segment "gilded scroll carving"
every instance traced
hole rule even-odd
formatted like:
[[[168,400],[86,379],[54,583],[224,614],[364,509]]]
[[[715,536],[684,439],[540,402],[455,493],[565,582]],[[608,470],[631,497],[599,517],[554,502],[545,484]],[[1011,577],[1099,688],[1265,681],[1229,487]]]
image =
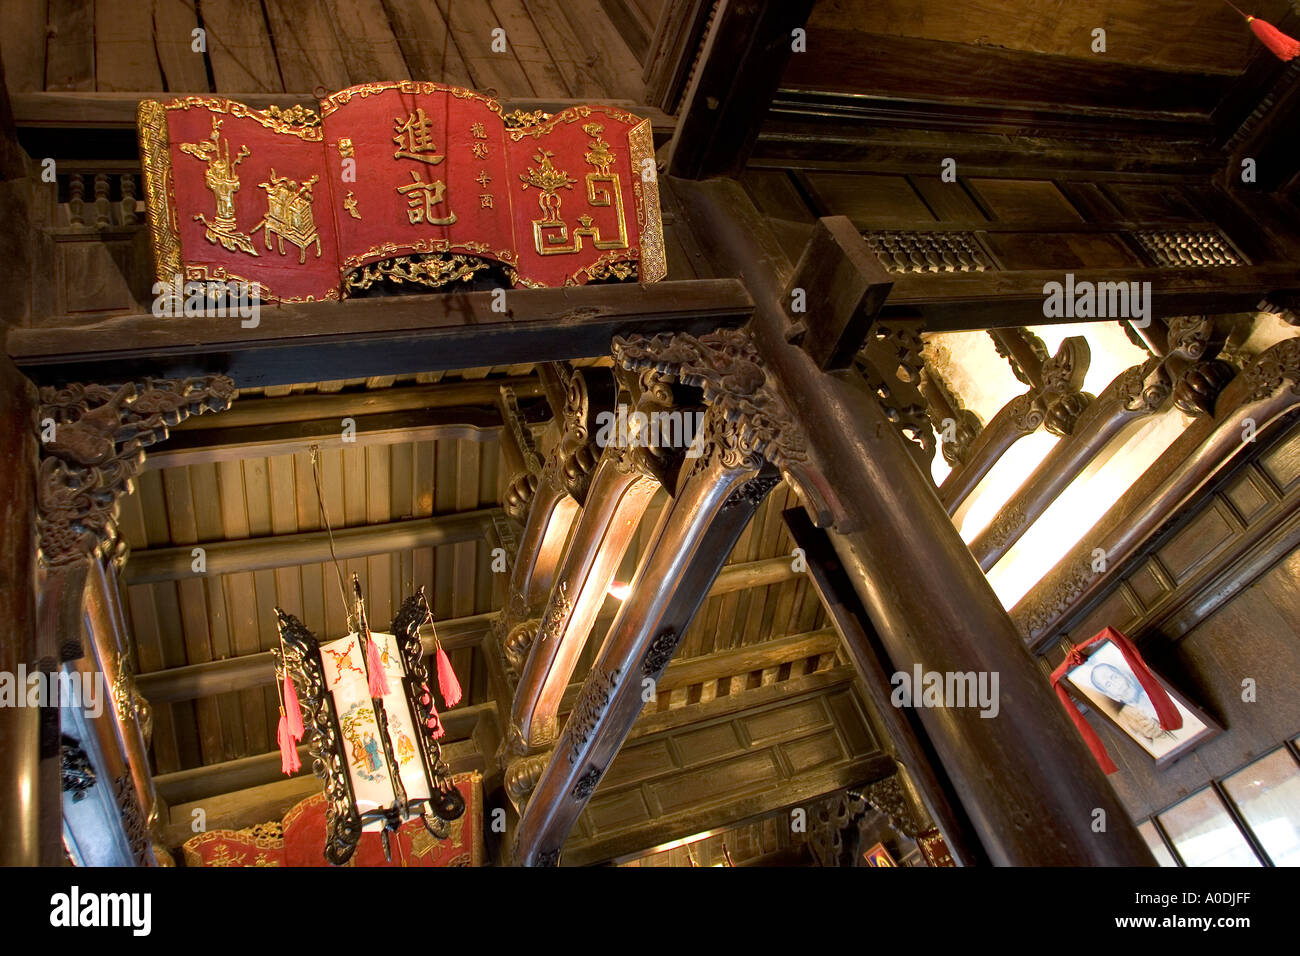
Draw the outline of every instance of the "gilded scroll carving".
[[[235,386],[229,378],[217,375],[179,380],[154,380],[116,385],[79,384],[41,388],[38,434],[42,441],[38,488],[38,529],[42,559],[48,567],[57,567],[92,557],[108,557],[117,541],[116,515],[119,496],[130,492],[133,480],[143,465],[145,448],[166,438],[169,429],[193,414],[226,409],[235,396]]]

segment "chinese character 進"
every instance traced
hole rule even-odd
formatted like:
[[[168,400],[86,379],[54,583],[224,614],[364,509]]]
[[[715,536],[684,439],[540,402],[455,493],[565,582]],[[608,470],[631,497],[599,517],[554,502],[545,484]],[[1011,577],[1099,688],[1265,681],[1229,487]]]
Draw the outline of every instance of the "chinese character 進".
[[[455,223],[457,218],[455,212],[444,218],[437,217],[433,207],[444,201],[445,185],[442,180],[423,182],[416,171],[411,171],[412,182],[403,186],[395,187],[396,191],[406,197],[408,202],[408,217],[410,224],[415,225],[422,223],[433,225],[449,225]]]
[[[427,118],[424,109],[420,108],[414,113],[410,114],[404,123],[399,117],[394,119],[396,134],[392,141],[400,148],[393,154],[395,158],[407,158],[436,165],[442,162],[445,157],[436,153],[436,147],[432,139],[432,122]]]

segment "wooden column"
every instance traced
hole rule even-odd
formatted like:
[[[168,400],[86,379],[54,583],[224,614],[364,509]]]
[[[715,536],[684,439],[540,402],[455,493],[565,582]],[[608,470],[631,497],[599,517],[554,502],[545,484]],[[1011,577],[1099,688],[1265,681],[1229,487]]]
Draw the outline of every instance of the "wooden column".
[[[739,429],[714,411],[710,411],[706,426],[710,438],[706,453],[684,465],[674,500],[661,517],[632,584],[632,591],[614,622],[563,732],[555,753],[540,778],[518,826],[511,860],[518,865],[557,866],[563,842],[626,738],[647,699],[647,692],[664,668],[742,530],[777,477],[760,471],[762,458],[742,448]]]
[[[111,783],[124,820],[133,821],[137,829],[145,828],[154,811],[152,789],[140,730],[136,723],[138,702],[127,669],[130,654],[116,643],[121,619],[112,581],[104,578],[106,561],[116,557],[119,546],[115,509],[144,464],[145,448],[166,438],[170,426],[193,414],[224,409],[234,397],[234,382],[220,375],[183,380],[148,380],[141,384],[47,386],[40,389],[38,414],[41,441],[34,510],[40,556],[45,570],[37,601],[38,657],[51,662],[42,669],[56,670],[61,662],[86,658],[83,635],[88,618],[94,646],[93,667],[111,686],[122,745],[121,765],[130,766],[130,774],[113,776]],[[43,775],[38,792],[44,833],[47,819],[54,830],[53,860],[42,850],[42,864],[61,862],[58,834],[61,818],[58,713],[53,711],[51,747],[43,747],[42,760],[54,778],[48,786]],[[137,832],[138,862],[151,860],[146,836]]]
[[[0,465],[4,472],[4,494],[0,498],[0,618],[6,623],[0,641],[0,670],[16,678],[21,666],[31,672],[37,668],[36,615],[36,473],[37,469],[36,390],[6,359],[0,356]],[[0,807],[0,865],[11,866],[61,862],[43,858],[42,849],[59,848],[61,813],[50,819],[40,815],[42,788],[53,787],[56,801],[62,794],[58,776],[39,776],[41,744],[41,709],[9,706],[0,708]],[[53,741],[46,741],[57,750],[57,727]]]
[[[921,708],[918,717],[959,795],[988,859],[1000,865],[1152,865],[1151,855],[1024,646],[1023,641],[954,527],[928,479],[881,408],[877,395],[857,385],[847,373],[821,371],[807,353],[786,341],[790,323],[782,302],[792,267],[739,185],[719,180],[711,183],[675,183],[696,234],[718,251],[721,266],[744,279],[757,304],[752,332],[770,371],[796,411],[808,446],[805,487],[819,494],[804,501],[820,524],[828,526],[834,547],[877,631],[894,672],[997,673],[999,680],[998,714],[987,718],[973,707]],[[1093,831],[1097,809],[1105,812],[1106,831]],[[808,303],[826,301],[819,290],[808,289]],[[820,321],[814,304],[807,321]]]

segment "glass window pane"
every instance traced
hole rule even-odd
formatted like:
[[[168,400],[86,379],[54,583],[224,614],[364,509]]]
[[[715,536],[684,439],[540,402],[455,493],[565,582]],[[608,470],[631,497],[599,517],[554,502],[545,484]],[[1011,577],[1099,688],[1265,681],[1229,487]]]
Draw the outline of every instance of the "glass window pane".
[[[1291,755],[1283,747],[1260,759],[1225,780],[1224,787],[1253,833],[1276,866],[1300,866],[1300,771]]]
[[[1212,788],[1207,787],[1184,800],[1159,817],[1159,821],[1187,866],[1249,867],[1262,865]]]
[[[1138,826],[1139,832],[1146,842],[1157,862],[1162,867],[1174,867],[1179,866],[1161,838],[1152,821],[1148,820]]]

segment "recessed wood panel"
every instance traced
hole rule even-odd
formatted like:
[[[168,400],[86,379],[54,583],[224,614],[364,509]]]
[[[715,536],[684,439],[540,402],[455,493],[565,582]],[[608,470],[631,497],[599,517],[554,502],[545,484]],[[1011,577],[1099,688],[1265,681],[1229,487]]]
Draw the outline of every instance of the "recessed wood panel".
[[[1237,530],[1221,510],[1217,502],[1200,513],[1165,544],[1159,551],[1160,561],[1178,583],[1183,581],[1219,548],[1233,538]]]
[[[706,767],[647,785],[651,798],[664,813],[673,813],[701,804],[714,803],[733,798],[740,794],[764,789],[774,784],[779,778],[779,767],[772,751],[764,749],[726,762],[724,768]]]
[[[1007,222],[1034,221],[1060,222],[1065,221],[1083,221],[1073,206],[1051,181],[1041,180],[980,179],[968,179],[968,184],[982,200],[998,220]]]
[[[1253,466],[1244,470],[1243,474],[1223,492],[1244,522],[1248,524],[1259,514],[1268,508],[1273,499],[1262,486],[1263,482]]]
[[[904,176],[840,173],[809,173],[807,180],[821,206],[824,215],[846,215],[861,227],[888,226],[903,222],[933,222],[934,218],[929,209]]]
[[[644,821],[650,814],[639,788],[604,796],[598,791],[588,806],[584,814],[592,828],[597,832],[625,827]]]
[[[677,766],[671,754],[667,739],[659,739],[627,746],[620,751],[602,781],[602,787],[611,788],[633,783],[672,771]]]
[[[1167,593],[1168,589],[1157,568],[1157,562],[1153,559],[1149,559],[1132,575],[1126,580],[1145,610],[1149,609]]]
[[[829,730],[795,742],[783,745],[781,749],[793,773],[798,774],[818,767],[835,763],[841,760],[845,755],[836,734]]]
[[[1012,233],[990,232],[984,234],[985,240],[1006,269],[1037,269],[1128,268],[1139,267],[1143,264],[1117,236],[1109,234],[1016,232]]]
[[[746,732],[752,742],[758,744],[780,737],[787,737],[801,729],[809,729],[819,727],[827,722],[826,711],[820,699],[814,698],[786,705],[746,718],[742,722]]]
[[[743,746],[732,723],[730,721],[679,734],[675,741],[683,766],[687,767],[719,758],[739,750]]]

